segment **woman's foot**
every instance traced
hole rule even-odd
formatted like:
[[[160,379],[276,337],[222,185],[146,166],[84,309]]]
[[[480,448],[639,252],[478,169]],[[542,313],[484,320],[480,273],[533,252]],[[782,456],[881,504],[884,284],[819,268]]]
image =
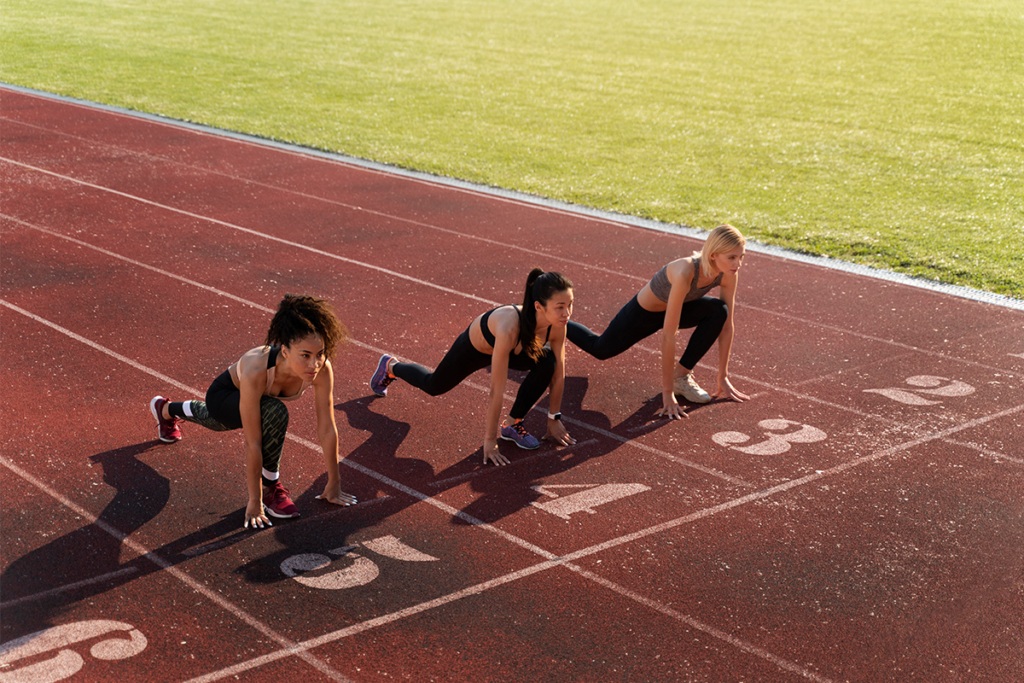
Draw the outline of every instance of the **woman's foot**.
[[[707,403],[711,401],[711,396],[700,387],[693,377],[692,372],[685,375],[674,379],[673,388],[675,394],[683,397],[688,401],[693,403],[702,404]]]
[[[370,380],[370,387],[375,395],[383,397],[387,395],[387,387],[396,379],[390,372],[392,362],[394,358],[386,354],[381,356],[376,369]]]
[[[522,423],[522,420],[517,420],[510,425],[502,426],[500,432],[500,439],[512,441],[520,448],[530,450],[539,448],[540,442],[534,437],[528,433]]]
[[[179,426],[181,419],[173,417],[164,417],[164,407],[169,403],[168,399],[161,396],[155,396],[151,401],[150,406],[151,412],[157,421],[158,427],[158,437],[160,441],[167,443],[174,443],[181,440],[182,436]]]
[[[300,516],[298,509],[289,496],[289,492],[279,481],[270,486],[265,487],[262,501],[267,514],[271,515],[278,518],[291,518]]]

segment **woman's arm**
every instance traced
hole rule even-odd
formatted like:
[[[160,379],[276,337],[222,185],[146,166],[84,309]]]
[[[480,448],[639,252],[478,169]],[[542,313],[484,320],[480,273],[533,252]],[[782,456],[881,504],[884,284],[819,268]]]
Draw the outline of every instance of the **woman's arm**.
[[[243,528],[256,527],[262,528],[266,525],[272,526],[262,506],[262,471],[263,467],[262,444],[262,425],[260,401],[266,387],[265,356],[259,355],[256,362],[244,355],[236,367],[240,392],[240,403],[239,408],[243,429],[248,497]],[[260,370],[260,360],[264,369]]]
[[[750,397],[738,391],[731,385],[729,378],[728,367],[735,330],[734,322],[735,314],[735,300],[738,283],[738,273],[724,276],[720,285],[721,297],[727,306],[728,312],[728,317],[718,338],[719,354],[718,385],[715,397],[729,399],[740,402]]]
[[[318,436],[323,453],[328,476],[328,481],[322,494],[315,497],[339,505],[350,505],[356,502],[355,497],[341,491],[340,486],[338,443],[338,435],[334,412],[333,385],[333,366],[328,359],[313,382]]]
[[[492,353],[491,368],[491,384],[485,423],[484,446],[484,464],[491,461],[498,465],[508,464],[508,459],[499,452],[497,446],[499,423],[504,400],[504,392],[507,381],[509,356],[514,350],[518,342],[519,318],[515,308],[510,307],[497,310],[489,318],[495,322],[495,342]]]
[[[679,268],[668,267],[667,274],[671,287],[662,334],[661,356],[662,389],[663,407],[656,413],[674,419],[688,416],[679,404],[674,394],[674,384],[676,364],[676,335],[688,285],[693,275],[693,266],[691,261],[683,260]]]
[[[553,327],[549,342],[556,361],[556,365],[549,389],[549,413],[555,414],[561,411],[561,402],[564,388],[565,368],[565,327],[557,329]],[[569,435],[561,420],[553,420],[549,418],[547,422],[547,437],[562,445],[570,445],[576,443],[575,439]]]

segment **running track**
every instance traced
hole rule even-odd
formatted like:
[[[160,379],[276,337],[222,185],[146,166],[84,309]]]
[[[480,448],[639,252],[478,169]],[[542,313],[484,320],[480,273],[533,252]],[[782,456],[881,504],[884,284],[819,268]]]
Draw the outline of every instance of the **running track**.
[[[502,444],[513,465],[483,469],[479,454],[487,378],[483,372],[439,400],[396,383],[388,399],[373,399],[365,382],[384,350],[433,366],[472,316],[494,304],[516,301],[529,266],[562,271],[576,282],[576,319],[599,329],[663,262],[698,247],[697,240],[529,202],[22,92],[0,90],[3,381],[0,681],[321,681],[1024,681],[1024,312],[751,251],[742,273],[733,366],[735,383],[752,401],[692,407],[685,422],[659,422],[654,341],[603,364],[570,349],[564,413],[578,446],[527,453]],[[339,509],[313,499],[325,483],[310,400],[296,404],[282,471],[304,516],[257,533],[240,530],[245,499],[239,434],[217,435],[186,424],[182,443],[158,443],[147,403],[158,392],[176,399],[201,396],[212,377],[263,336],[272,310],[284,292],[310,292],[332,299],[355,338],[335,360],[343,481],[360,505]],[[716,350],[697,377],[713,387]],[[527,420],[534,433],[543,429],[544,401]]]

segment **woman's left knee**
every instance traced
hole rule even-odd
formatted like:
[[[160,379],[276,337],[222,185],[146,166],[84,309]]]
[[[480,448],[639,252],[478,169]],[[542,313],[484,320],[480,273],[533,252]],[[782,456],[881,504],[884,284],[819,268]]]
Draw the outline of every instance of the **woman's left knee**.
[[[283,433],[287,429],[289,421],[289,413],[287,407],[278,399],[268,396],[264,396],[261,400],[261,415],[263,426],[271,426]]]

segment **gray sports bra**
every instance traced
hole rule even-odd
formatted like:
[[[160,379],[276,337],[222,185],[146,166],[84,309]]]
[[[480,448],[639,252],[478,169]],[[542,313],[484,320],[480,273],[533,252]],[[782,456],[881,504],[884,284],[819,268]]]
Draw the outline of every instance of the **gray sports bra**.
[[[705,287],[697,287],[700,273],[700,256],[691,257],[694,269],[694,275],[689,290],[685,296],[684,303],[701,298],[710,290],[720,285],[723,273],[719,273],[715,280]],[[672,286],[667,277],[667,263],[652,278],[649,284],[652,293],[661,301],[667,305]]]

